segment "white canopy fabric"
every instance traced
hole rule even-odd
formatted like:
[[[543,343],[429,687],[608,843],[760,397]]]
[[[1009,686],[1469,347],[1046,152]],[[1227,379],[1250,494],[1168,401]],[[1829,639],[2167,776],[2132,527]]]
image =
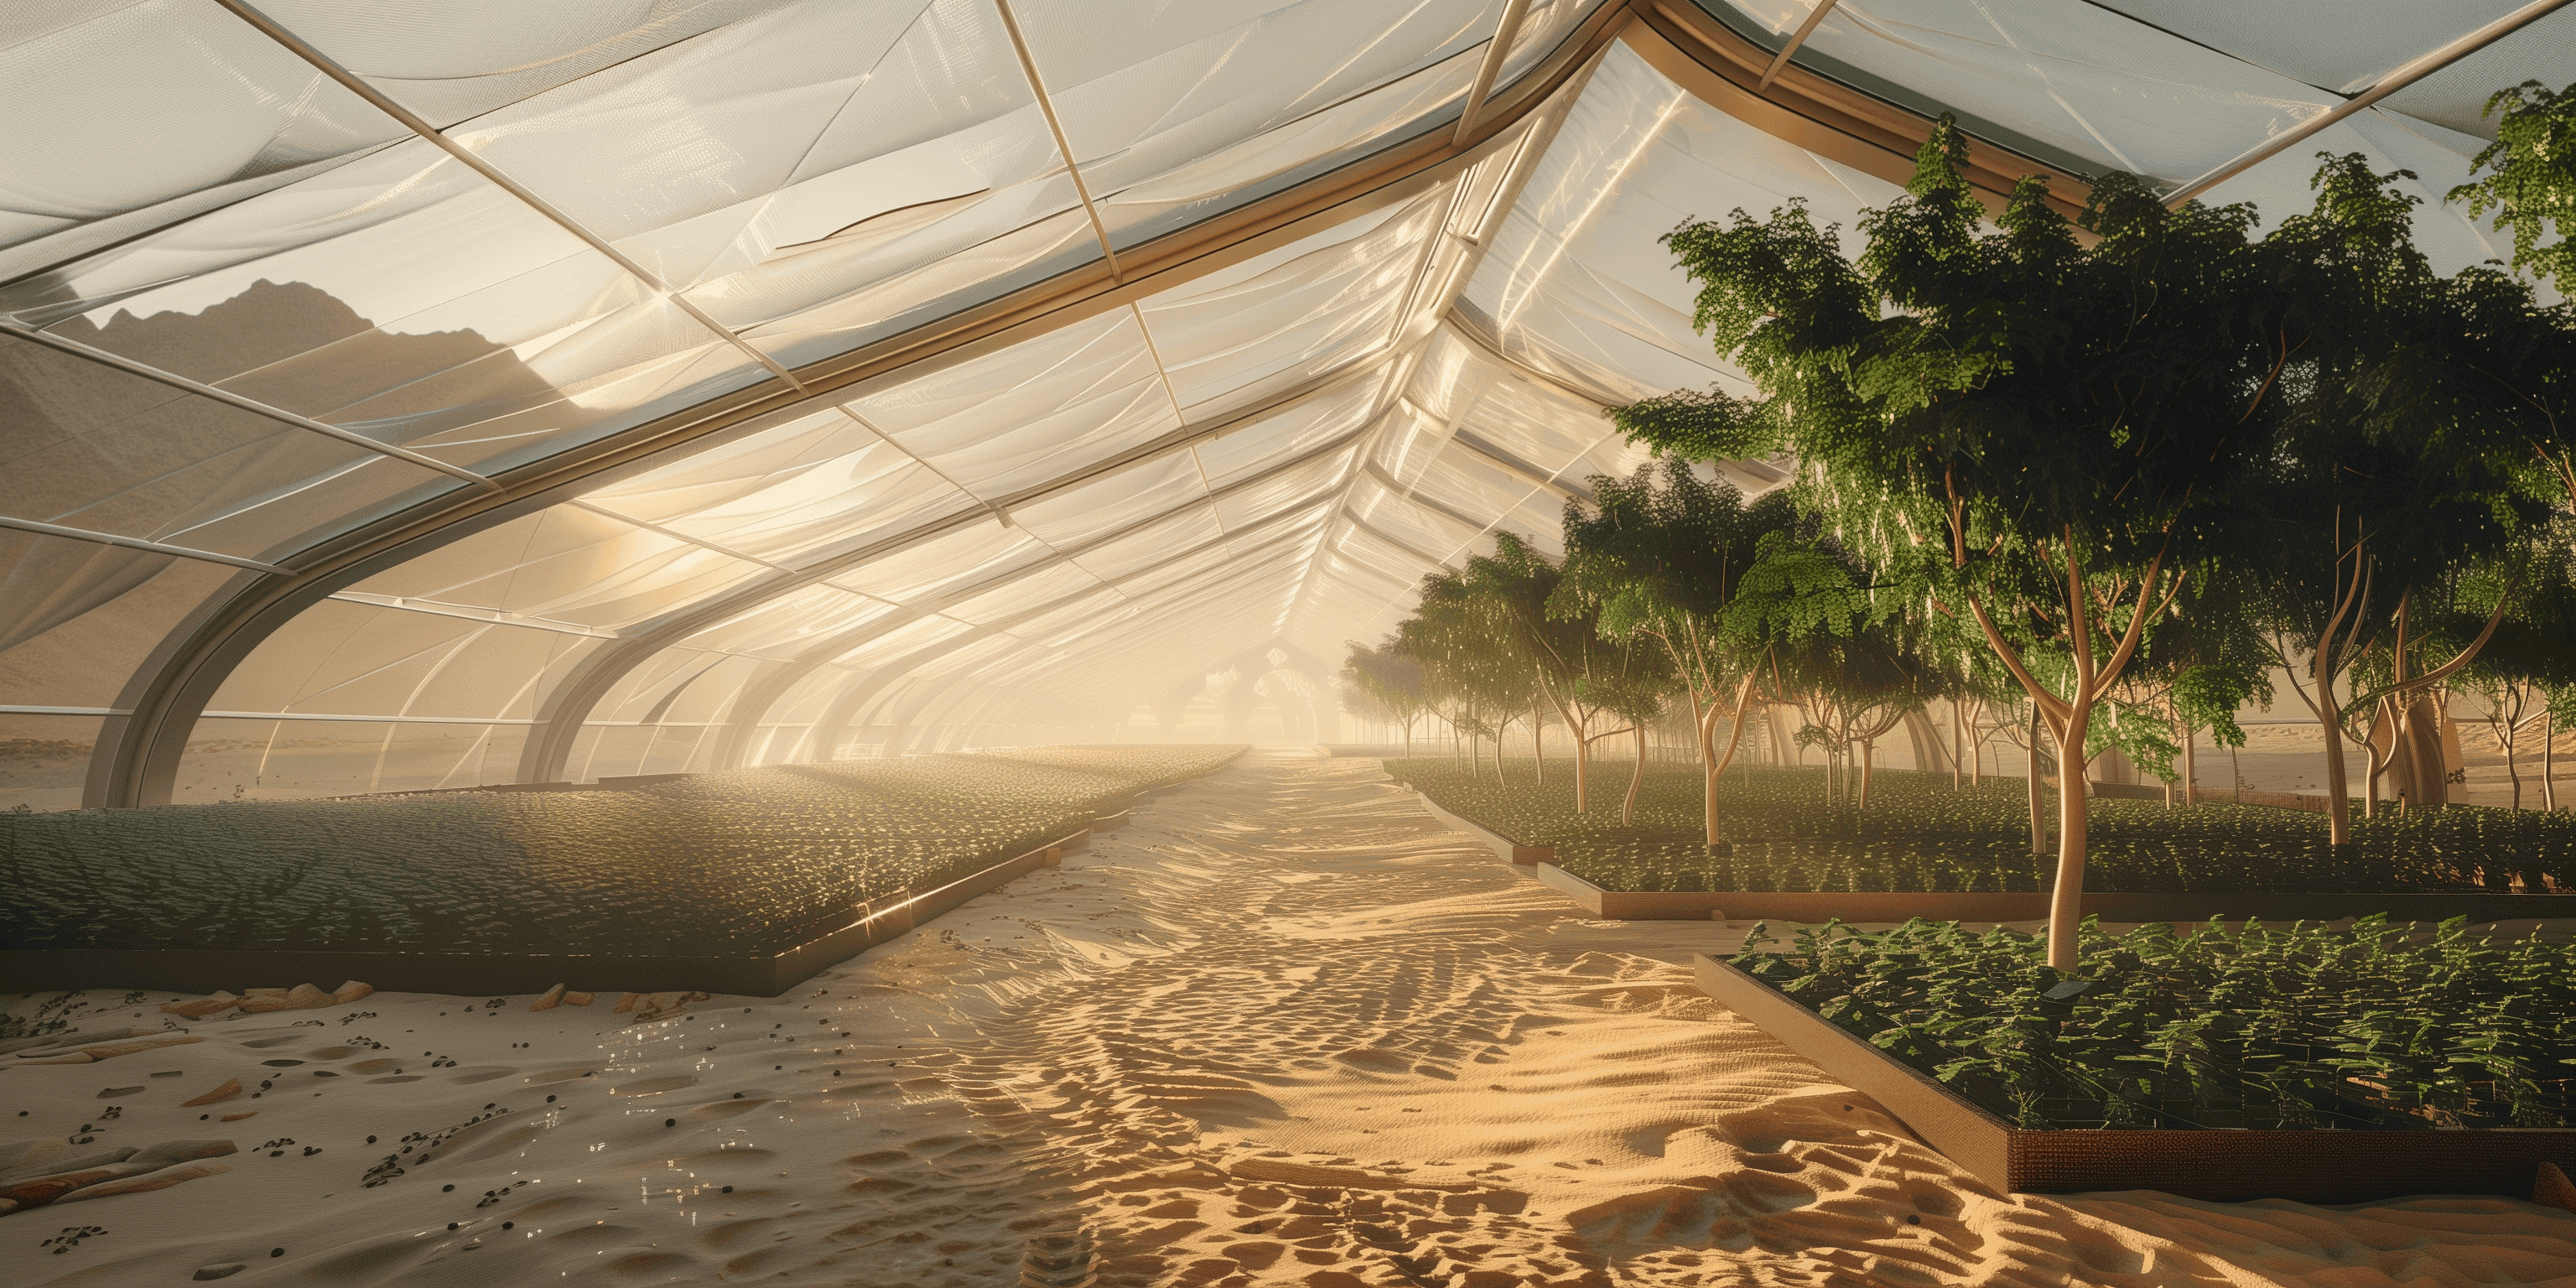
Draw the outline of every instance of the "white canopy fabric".
[[[1400,618],[1420,577],[1518,531],[1552,551],[1562,506],[1642,462],[1601,411],[1661,390],[1735,380],[1688,326],[1690,289],[1655,239],[1679,221],[1800,199],[1842,225],[1889,198],[1925,114],[1955,110],[2003,173],[2132,171],[2278,216],[2304,208],[2316,151],[2358,151],[2419,176],[2421,244],[2445,270],[2500,256],[2504,243],[2440,199],[2492,132],[2478,110],[2495,89],[2576,69],[2576,9],[2506,1],[2214,7],[2152,0],[1847,0],[1817,19],[1801,0],[1470,0],[1163,3],[1144,0],[265,0],[39,0],[0,11],[0,72],[15,83],[0,148],[0,752],[0,808],[335,794],[706,769],[1098,729],[1222,659],[1276,643],[1325,662]],[[293,783],[242,776],[244,749],[304,748]],[[2531,19],[2428,70],[2423,58],[2517,16]],[[2249,155],[2339,111],[2333,124],[2246,166]],[[1779,477],[1752,461],[1728,469],[1749,489]],[[1752,80],[1805,27],[1777,82]],[[2349,110],[2401,71],[2406,87]]]

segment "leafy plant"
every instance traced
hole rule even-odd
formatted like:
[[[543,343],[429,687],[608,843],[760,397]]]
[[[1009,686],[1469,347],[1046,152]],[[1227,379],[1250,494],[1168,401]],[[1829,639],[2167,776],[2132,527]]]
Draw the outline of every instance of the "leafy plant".
[[[1216,768],[1240,753],[1237,747],[1044,748],[781,767],[701,775],[633,791],[453,794],[0,815],[0,948],[216,947],[482,952],[657,953],[772,953],[848,924],[856,906],[942,885],[1086,825],[1101,805]]]
[[[2080,973],[2051,969],[2040,940],[2006,928],[1973,932],[1956,923],[1919,920],[1874,933],[1837,923],[1798,929],[1786,947],[1760,926],[1734,965],[2021,1128],[2342,1128],[2377,1130],[2576,1126],[2576,945],[2476,931],[2457,919],[2423,931],[2371,917],[2350,925],[2144,927],[2113,937],[2087,917]]]
[[[2046,891],[2052,865],[2027,845],[2025,803],[2019,779],[1997,779],[1959,790],[1946,774],[1886,770],[1867,811],[1835,799],[1821,769],[1747,768],[1732,771],[1720,787],[1733,844],[1720,851],[1700,842],[1700,776],[1688,766],[1651,768],[1632,826],[1574,813],[1563,783],[1497,785],[1438,760],[1388,761],[1387,768],[1448,810],[1523,844],[1554,846],[1560,867],[1608,889],[1627,891]],[[2358,820],[2350,844],[2334,846],[2324,815],[2216,802],[2177,812],[2147,800],[2095,800],[2091,888],[2117,892],[2502,892],[2518,875],[2526,889],[2576,889],[2576,815],[2468,807]]]

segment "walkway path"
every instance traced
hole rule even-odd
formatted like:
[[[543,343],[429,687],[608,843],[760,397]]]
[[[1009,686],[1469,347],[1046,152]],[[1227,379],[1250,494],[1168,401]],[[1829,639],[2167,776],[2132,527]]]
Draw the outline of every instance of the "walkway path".
[[[980,1222],[961,1210],[943,1146],[892,1146],[858,1164],[888,1202],[865,1231],[932,1252],[959,1242],[955,1270],[1026,1258],[1032,1282],[1077,1283],[1083,1257],[1100,1284],[1700,1284],[2466,1282],[2576,1275],[2576,1220],[2501,1200],[2435,1199],[2351,1213],[2277,1204],[2229,1207],[2141,1194],[2064,1201],[1986,1193],[1858,1098],[1688,986],[1688,955],[1721,939],[1711,924],[1597,922],[1428,817],[1369,762],[1263,758],[1150,806],[1064,868],[862,961],[833,991],[904,1015],[934,1072],[900,1084],[915,1112],[953,1118],[1013,1179],[990,1190]],[[862,1282],[938,1282],[927,1261],[898,1273],[869,1264]]]

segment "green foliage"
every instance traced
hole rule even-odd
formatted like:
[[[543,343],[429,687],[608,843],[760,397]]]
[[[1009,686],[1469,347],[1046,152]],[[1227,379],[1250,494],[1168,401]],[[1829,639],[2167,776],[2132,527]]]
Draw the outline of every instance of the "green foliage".
[[[2576,277],[2576,191],[2576,86],[2553,92],[2538,81],[2528,81],[2490,96],[2481,116],[2492,116],[2502,107],[2495,141],[2473,158],[2472,171],[2489,170],[2488,176],[2450,190],[2448,200],[2466,203],[2473,218],[2496,210],[2498,227],[2511,229],[2514,243],[2513,265],[2545,280],[2555,276],[2564,286]],[[2553,245],[2540,244],[2554,227],[2558,239]]]
[[[1719,637],[1732,646],[1754,652],[1782,644],[1793,650],[1830,638],[1848,638],[1872,606],[1865,588],[1866,572],[1834,546],[1776,531],[1761,535],[1754,565],[1746,571],[1738,599],[1727,614]]]
[[[938,886],[1084,826],[1101,803],[1224,765],[1238,747],[1051,748],[793,766],[701,775],[630,791],[447,794],[0,815],[0,948],[196,947],[522,953],[532,943],[571,953],[773,953],[847,924],[854,905]]]
[[[2410,1130],[2456,1127],[2568,1127],[2576,1118],[2576,945],[2469,930],[2458,919],[2420,933],[2372,917],[2345,928],[2317,925],[2174,928],[2155,923],[2115,937],[2086,919],[2081,973],[2067,976],[2046,966],[2042,941],[2005,928],[1973,933],[1954,923],[1915,920],[1881,933],[1836,924],[1800,929],[1786,949],[1760,927],[1733,964],[2014,1124],[2027,1128],[2331,1128]]]
[[[1628,441],[1651,445],[1657,452],[1685,460],[1739,460],[1767,458],[1787,445],[1787,419],[1774,404],[1746,402],[1714,387],[1706,390],[1679,390],[1611,409],[1609,416]]]
[[[1388,648],[1375,648],[1355,642],[1347,644],[1347,657],[1339,677],[1344,689],[1344,710],[1364,718],[1382,718],[1405,726],[1409,738],[1412,722],[1432,706],[1434,699],[1420,661]]]
[[[1741,768],[1721,778],[1720,801],[1730,820],[1730,846],[1714,851],[1699,842],[1700,776],[1690,766],[1659,765],[1649,769],[1633,827],[1572,812],[1568,788],[1516,778],[1504,787],[1443,760],[1387,761],[1388,771],[1450,811],[1522,844],[1555,846],[1561,867],[1610,890],[1809,891],[2037,891],[2051,888],[2052,861],[2029,853],[2025,779],[1998,778],[1955,792],[1947,774],[1881,770],[1865,811],[1832,799],[1821,769]],[[2352,845],[2330,846],[2324,815],[2269,807],[2212,803],[2168,810],[2156,800],[2096,798],[2088,888],[2117,892],[2421,892],[2505,890],[2518,873],[2527,887],[2576,890],[2576,814],[2465,807],[2356,820]]]
[[[2190,726],[2209,731],[2219,747],[2242,748],[2247,737],[2235,718],[2236,711],[2259,696],[2267,697],[2270,685],[2259,671],[2215,665],[2194,665],[2179,671],[2172,684],[2173,699]]]
[[[2486,269],[2440,279],[2414,245],[2409,173],[2376,174],[2363,156],[2323,156],[2315,204],[2258,241],[2251,207],[2165,206],[2142,178],[2112,173],[2095,181],[2078,229],[2049,208],[2044,182],[2025,177],[1991,221],[1964,176],[1969,141],[1945,118],[1927,138],[1904,196],[1863,216],[1856,260],[1800,205],[1683,224],[1664,240],[1699,289],[1693,321],[1754,388],[1674,393],[1612,412],[1632,441],[1689,458],[1794,455],[1796,505],[1866,568],[1870,624],[1890,634],[1918,692],[2001,698],[1999,663],[2062,745],[2092,756],[2114,747],[2161,777],[2191,728],[2239,743],[2232,712],[2282,666],[2323,724],[2367,724],[2384,692],[2396,723],[2419,733],[2414,698],[2487,643],[2477,624],[2535,586],[2549,504],[2575,502],[2576,311],[2537,308],[2528,289]],[[2561,263],[2567,250],[2534,251],[2536,229],[2576,212],[2576,97],[2517,91],[2485,185],[2459,193],[2513,212],[2521,261]],[[2060,880],[2082,882],[2088,846],[2084,801],[2061,802]],[[1857,722],[1825,704],[1800,701],[1835,746]],[[2339,742],[2328,755],[2338,837],[2347,825]],[[2343,682],[2377,664],[2388,685],[2345,697]],[[2404,760],[2414,801],[2435,798],[2417,757]],[[1838,658],[1820,674],[1866,670]]]
[[[1702,480],[1686,462],[1674,457],[1642,469],[1632,479],[1593,476],[1594,506],[1568,505],[1564,521],[1566,557],[1561,581],[1550,595],[1549,611],[1563,621],[1591,613],[1601,636],[1615,640],[1642,634],[1663,640],[1675,663],[1704,689],[1713,688],[1735,669],[1713,645],[1766,544],[1796,522],[1785,499],[1777,494],[1749,503],[1724,479]]]
[[[2285,345],[2266,313],[2273,291],[2249,240],[2250,208],[2165,207],[2140,178],[2113,174],[2094,182],[2082,224],[2097,236],[2089,245],[2049,204],[2045,180],[2024,178],[1991,224],[1964,176],[1969,140],[1944,116],[1922,146],[1906,195],[1862,217],[1863,253],[1846,261],[1837,235],[1793,201],[1759,221],[1744,212],[1678,227],[1665,241],[1700,289],[1693,321],[1756,388],[1750,400],[1713,390],[1633,408],[1618,423],[1659,451],[1772,450],[1798,457],[1797,505],[1867,568],[1885,647],[1852,650],[1882,676],[1872,708],[1823,688],[1833,742],[1867,745],[1908,702],[1937,691],[1994,693],[1998,685],[1963,659],[1968,639],[1984,646],[2029,696],[2060,744],[2089,753],[2121,737],[2152,762],[2170,745],[2153,724],[2102,730],[2092,722],[2185,582],[2217,561],[2234,486],[2261,446],[2246,418],[2273,388]],[[2088,836],[2080,801],[2066,804],[2058,866],[2069,886],[2082,882]]]

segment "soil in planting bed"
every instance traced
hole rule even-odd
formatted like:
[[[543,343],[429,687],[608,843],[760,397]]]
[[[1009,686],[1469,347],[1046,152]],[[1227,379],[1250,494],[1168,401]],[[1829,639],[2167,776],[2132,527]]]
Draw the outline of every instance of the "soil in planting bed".
[[[1038,748],[990,755],[945,755],[704,774],[617,791],[466,792],[329,800],[0,815],[0,949],[189,949],[681,956],[772,955],[846,925],[855,906],[945,884],[1082,827],[1143,789],[1206,773],[1238,755],[1234,747]]]
[[[1459,759],[1385,761],[1386,770],[1446,810],[1523,846],[1550,846],[1560,867],[1609,891],[1716,891],[2044,891],[2053,879],[2055,855],[2031,852],[2026,781],[1998,777],[1955,789],[1949,774],[1878,770],[1866,809],[1829,799],[1823,769],[1733,767],[1721,781],[1718,806],[1727,845],[1714,851],[1704,844],[1700,771],[1690,764],[1649,766],[1632,822],[1620,820],[1631,762],[1595,762],[1588,813],[1575,813],[1572,761],[1550,761],[1542,784],[1526,761],[1471,769]],[[2098,798],[2089,803],[2087,889],[2117,893],[2206,892],[2493,893],[2576,889],[2576,814],[2461,807],[2354,821],[2354,843],[2331,847],[2323,814],[2212,802],[2169,808],[2160,801]]]
[[[2064,975],[2046,966],[2043,940],[2005,927],[1977,933],[1952,922],[1915,921],[1881,932],[1836,925],[1800,929],[1787,944],[1757,930],[1732,966],[2019,1129],[2198,1129],[2415,1131],[2576,1126],[2576,948],[2563,933],[2500,934],[2449,922],[2434,930],[2394,926],[2376,917],[2342,925],[2143,927],[2115,937],[2086,922],[2080,968]]]

